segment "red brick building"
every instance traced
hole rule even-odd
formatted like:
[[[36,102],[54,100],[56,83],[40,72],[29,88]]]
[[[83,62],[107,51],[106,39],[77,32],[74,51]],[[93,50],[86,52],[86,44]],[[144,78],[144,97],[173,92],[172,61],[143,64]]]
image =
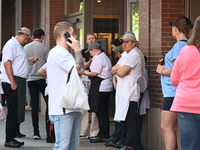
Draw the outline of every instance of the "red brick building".
[[[103,47],[110,58],[113,59],[114,55],[111,50],[110,43],[112,40],[122,35],[124,31],[131,30],[138,33],[139,47],[148,58],[147,66],[149,73],[149,90],[151,101],[151,107],[144,119],[143,130],[143,144],[146,149],[153,150],[164,150],[164,144],[162,134],[160,127],[160,118],[162,102],[163,97],[160,85],[160,77],[155,71],[158,61],[163,55],[175,42],[171,35],[171,28],[168,23],[172,21],[179,16],[186,16],[190,18],[192,22],[200,15],[200,5],[199,0],[101,0],[101,2],[97,2],[97,0],[0,0],[1,6],[1,25],[0,32],[1,38],[0,43],[2,48],[5,43],[10,37],[15,35],[18,29],[23,26],[27,27],[32,30],[37,27],[43,28],[46,34],[45,37],[45,42],[52,48],[55,44],[53,36],[53,29],[56,23],[64,20],[75,24],[75,26],[79,39],[84,47],[86,34],[90,32],[94,32],[102,43]],[[139,28],[135,29],[136,25]]]

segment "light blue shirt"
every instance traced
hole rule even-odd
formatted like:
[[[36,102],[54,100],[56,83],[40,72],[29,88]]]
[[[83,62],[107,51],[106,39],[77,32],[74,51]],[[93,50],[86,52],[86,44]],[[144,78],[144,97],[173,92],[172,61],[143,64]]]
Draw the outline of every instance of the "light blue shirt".
[[[173,68],[173,62],[178,56],[182,48],[183,47],[188,44],[186,43],[188,42],[182,41],[178,41],[180,42],[175,43],[173,47],[171,49],[165,56],[165,65],[164,69],[168,69]],[[175,97],[175,94],[177,87],[172,86],[171,80],[170,77],[161,75],[161,81],[162,89],[164,97]],[[183,39],[181,40],[188,40],[185,38]]]

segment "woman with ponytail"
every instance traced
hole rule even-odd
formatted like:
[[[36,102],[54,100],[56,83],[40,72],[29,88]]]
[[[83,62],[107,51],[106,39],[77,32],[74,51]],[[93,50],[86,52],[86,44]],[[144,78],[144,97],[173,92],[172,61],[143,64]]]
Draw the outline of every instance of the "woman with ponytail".
[[[174,64],[183,46],[184,47],[187,43],[188,36],[190,32],[191,21],[186,17],[182,16],[177,18],[174,22],[172,22],[168,23],[172,26],[172,35],[176,42],[173,46],[165,56],[164,60],[165,64],[164,65],[158,64],[157,67],[156,71],[161,75],[161,79],[162,91],[164,96],[162,109],[161,120],[161,126],[164,136],[165,146],[166,150],[176,150],[177,147],[180,150],[180,143],[178,130],[177,113],[175,112],[170,111],[175,95],[176,91],[177,88],[172,86],[171,79],[171,73],[174,66]]]

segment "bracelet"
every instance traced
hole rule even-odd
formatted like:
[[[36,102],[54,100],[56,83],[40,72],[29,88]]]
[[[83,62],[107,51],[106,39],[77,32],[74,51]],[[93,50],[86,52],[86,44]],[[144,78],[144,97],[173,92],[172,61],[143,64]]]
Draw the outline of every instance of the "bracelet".
[[[162,69],[160,73],[162,76],[163,74],[162,73],[164,69]]]

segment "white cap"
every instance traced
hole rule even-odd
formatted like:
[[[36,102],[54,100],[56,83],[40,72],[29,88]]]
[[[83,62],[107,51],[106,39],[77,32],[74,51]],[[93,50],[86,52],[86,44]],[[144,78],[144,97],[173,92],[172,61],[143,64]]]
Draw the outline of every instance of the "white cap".
[[[18,33],[23,33],[28,35],[31,36],[31,34],[30,30],[26,27],[22,27],[22,28],[18,30]]]
[[[124,34],[120,39],[120,41],[132,41],[136,42],[136,39],[134,35],[132,34]]]

